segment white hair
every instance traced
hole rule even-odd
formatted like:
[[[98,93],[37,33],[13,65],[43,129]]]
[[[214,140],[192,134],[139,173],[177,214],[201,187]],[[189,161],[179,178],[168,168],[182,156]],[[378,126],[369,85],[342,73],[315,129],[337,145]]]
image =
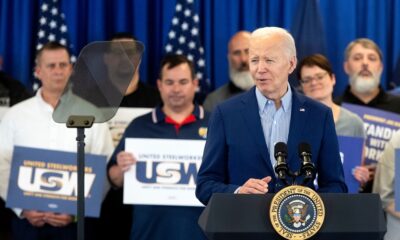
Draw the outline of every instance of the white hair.
[[[265,38],[269,38],[275,36],[282,38],[282,43],[286,50],[289,58],[294,57],[296,57],[296,51],[295,42],[291,34],[286,30],[282,28],[276,27],[262,27],[264,28],[259,28],[253,31],[251,35],[251,38],[258,38],[260,37]]]

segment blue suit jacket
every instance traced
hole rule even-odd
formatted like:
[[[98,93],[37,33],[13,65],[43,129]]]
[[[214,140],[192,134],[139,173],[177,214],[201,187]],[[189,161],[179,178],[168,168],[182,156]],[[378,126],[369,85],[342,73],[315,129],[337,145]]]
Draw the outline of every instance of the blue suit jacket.
[[[280,189],[269,156],[269,150],[267,147],[262,127],[254,87],[252,89],[240,95],[230,99],[217,106],[213,113],[209,122],[208,134],[202,162],[197,178],[196,196],[202,203],[207,204],[213,193],[232,193],[250,178],[262,179],[267,176],[271,176],[272,180],[269,184],[269,192],[275,192]],[[292,172],[300,169],[301,161],[298,155],[298,144],[305,141],[311,145],[312,153],[312,160],[317,168],[319,192],[347,192],[347,187],[344,181],[344,175],[339,153],[338,143],[331,109],[293,90],[292,108],[288,141],[288,153],[287,162]],[[314,188],[311,182],[307,186]]]

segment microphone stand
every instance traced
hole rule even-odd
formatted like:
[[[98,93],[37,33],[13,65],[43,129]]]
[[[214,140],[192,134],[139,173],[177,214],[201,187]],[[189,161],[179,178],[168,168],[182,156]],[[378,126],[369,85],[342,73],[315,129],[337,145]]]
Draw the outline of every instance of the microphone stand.
[[[274,169],[277,174],[277,178],[285,185],[283,186],[289,186],[288,182],[287,177],[292,177],[290,185],[293,185],[296,181],[297,177],[304,176],[303,181],[301,185],[303,186],[307,185],[309,181],[315,179],[315,167],[311,160],[311,149],[308,143],[301,143],[299,146],[299,156],[302,161],[302,165],[298,171],[292,172],[289,168],[288,164],[285,160],[287,156],[287,148],[285,143],[280,142],[275,145],[275,152],[274,156],[275,156],[277,163]],[[279,186],[278,181],[275,186],[277,187]]]
[[[304,153],[304,155],[306,156],[300,155],[303,156],[303,162],[301,167],[300,174],[304,176],[302,185],[306,185],[310,180],[313,181],[315,174],[315,167],[313,163],[311,161],[311,154],[309,153]],[[309,161],[306,162],[304,157],[310,158]]]
[[[77,211],[77,240],[84,240],[85,236],[84,231],[85,233],[85,202],[84,189],[85,167],[85,144],[84,140],[85,138],[84,129],[92,127],[95,118],[92,116],[69,116],[67,123],[67,128],[77,128],[77,168],[78,188]]]
[[[292,172],[289,168],[287,164],[284,173],[283,172],[282,174],[283,168],[280,172],[277,167],[275,167],[275,171],[276,171],[278,175],[278,179],[282,181],[285,186],[289,186],[289,181],[288,183],[287,177],[291,177],[292,178],[290,184],[292,186],[295,182],[297,177],[301,176],[305,176],[304,177],[302,185],[305,186],[309,181],[314,179],[315,166],[311,163],[307,163],[309,164],[302,165],[299,171]]]

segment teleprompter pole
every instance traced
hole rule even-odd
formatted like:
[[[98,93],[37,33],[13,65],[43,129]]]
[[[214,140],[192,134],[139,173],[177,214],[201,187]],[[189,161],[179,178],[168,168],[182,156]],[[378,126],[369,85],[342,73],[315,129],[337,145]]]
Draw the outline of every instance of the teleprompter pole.
[[[84,240],[85,238],[85,204],[84,188],[85,170],[85,145],[84,138],[85,140],[84,128],[90,128],[93,124],[95,118],[92,116],[70,116],[67,122],[67,128],[77,128],[77,159],[78,177],[77,175],[78,181],[78,190],[77,213],[77,240]]]

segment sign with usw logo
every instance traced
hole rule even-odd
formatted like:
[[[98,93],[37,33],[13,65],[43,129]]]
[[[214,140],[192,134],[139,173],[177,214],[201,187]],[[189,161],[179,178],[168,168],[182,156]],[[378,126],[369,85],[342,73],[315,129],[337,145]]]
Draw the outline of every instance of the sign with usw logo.
[[[77,208],[77,154],[72,152],[67,152],[15,146],[13,154],[6,206],[10,208],[17,208],[70,214],[76,216]],[[102,199],[106,173],[106,156],[85,154],[85,216],[98,217],[100,213],[100,208]]]
[[[197,174],[201,163],[205,140],[186,140],[162,139],[127,138],[125,145],[125,151],[130,152],[136,157],[137,163],[131,167],[131,169],[125,173],[124,180],[124,203],[129,204],[160,205],[187,206],[203,206],[196,198],[195,193]]]

